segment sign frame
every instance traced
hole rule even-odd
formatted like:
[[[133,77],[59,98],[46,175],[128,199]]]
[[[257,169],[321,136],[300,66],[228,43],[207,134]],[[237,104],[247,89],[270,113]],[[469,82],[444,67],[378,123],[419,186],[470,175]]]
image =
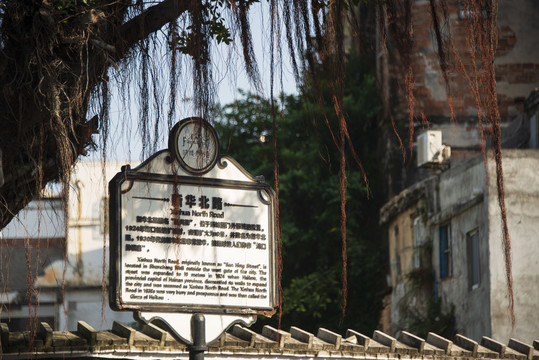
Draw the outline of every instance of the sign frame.
[[[223,169],[229,166],[235,166],[244,176],[245,180],[223,179],[210,177],[206,175],[190,176],[191,172],[183,167],[176,173],[155,173],[149,172],[152,162],[164,159],[173,168],[178,162],[176,157],[168,150],[163,150],[153,155],[139,166],[133,169],[127,165],[109,182],[110,256],[110,281],[109,302],[112,309],[118,311],[182,312],[188,313],[227,314],[240,314],[244,315],[261,314],[269,316],[274,313],[278,303],[277,270],[277,256],[275,216],[276,208],[274,191],[269,185],[258,178],[254,178],[230,157],[218,155],[214,166]],[[122,218],[122,193],[130,190],[129,185],[125,191],[125,185],[131,182],[131,187],[135,181],[196,186],[214,188],[253,191],[257,192],[259,199],[264,200],[262,193],[268,194],[267,205],[269,209],[267,249],[269,269],[268,278],[269,285],[268,306],[247,308],[242,305],[235,306],[231,305],[165,304],[153,304],[122,301],[121,278],[123,269],[121,247],[123,243],[122,233],[123,229]],[[204,174],[207,174],[211,170],[206,170]]]

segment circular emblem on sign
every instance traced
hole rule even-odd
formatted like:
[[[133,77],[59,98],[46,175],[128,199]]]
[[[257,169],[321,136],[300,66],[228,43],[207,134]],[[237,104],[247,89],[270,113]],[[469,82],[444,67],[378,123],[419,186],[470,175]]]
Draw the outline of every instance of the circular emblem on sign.
[[[210,170],[215,164],[218,158],[219,146],[218,138],[215,129],[206,121],[201,118],[196,117],[193,117],[182,120],[171,129],[169,140],[169,149],[186,171],[198,175],[203,174]]]

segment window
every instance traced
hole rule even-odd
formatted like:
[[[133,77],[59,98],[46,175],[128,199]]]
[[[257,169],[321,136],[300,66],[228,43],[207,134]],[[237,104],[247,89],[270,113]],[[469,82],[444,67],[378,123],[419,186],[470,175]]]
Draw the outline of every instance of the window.
[[[420,230],[419,226],[420,224],[420,219],[418,216],[414,221],[413,229],[414,233],[414,247],[413,262],[413,266],[414,270],[419,268],[421,264],[420,257],[420,245],[421,247]]]
[[[529,144],[529,148],[534,148],[532,149],[538,148],[537,143],[538,132],[537,125],[537,118],[536,114],[532,114],[534,115],[530,118],[530,133]]]
[[[451,276],[451,253],[450,230],[450,225],[446,224],[439,227],[439,246],[440,274],[440,278],[446,278]]]
[[[479,287],[480,283],[480,264],[479,245],[479,241],[478,232],[479,231],[475,230],[467,234],[467,247],[468,271],[469,289],[473,290]]]
[[[393,272],[396,277],[397,282],[398,281],[401,274],[401,269],[400,254],[399,247],[400,249],[399,232],[398,226],[395,226],[394,229],[394,258],[392,263],[393,267]]]

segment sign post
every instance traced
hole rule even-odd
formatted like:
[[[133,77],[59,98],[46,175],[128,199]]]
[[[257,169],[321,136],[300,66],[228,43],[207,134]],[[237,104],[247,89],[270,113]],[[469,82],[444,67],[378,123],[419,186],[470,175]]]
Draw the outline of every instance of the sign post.
[[[136,312],[135,317],[145,322],[154,321],[167,325],[178,337],[190,344],[195,343],[191,329],[191,315],[203,313],[206,324],[205,338],[210,342],[217,338],[233,323],[242,322],[248,325],[254,322],[258,314],[270,316],[274,313],[277,303],[275,224],[275,194],[269,185],[253,177],[230,157],[220,156],[218,139],[212,126],[200,118],[189,118],[182,121],[172,129],[168,149],[155,154],[135,169],[126,166],[109,182],[110,202],[110,280],[111,284],[110,301],[112,309]]]

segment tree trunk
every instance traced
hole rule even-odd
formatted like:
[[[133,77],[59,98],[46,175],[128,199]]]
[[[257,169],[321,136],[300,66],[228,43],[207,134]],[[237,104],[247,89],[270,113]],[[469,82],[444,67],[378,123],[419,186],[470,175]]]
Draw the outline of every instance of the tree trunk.
[[[134,45],[187,10],[187,1],[167,0],[145,9],[126,22],[129,13],[134,5],[128,0],[99,0],[91,2],[92,6],[73,1],[71,8],[60,7],[59,2],[39,2],[32,0],[6,0],[0,18],[0,146],[2,152],[2,168],[4,183],[0,185],[0,229],[6,226],[17,213],[31,200],[37,198],[46,184],[53,180],[67,182],[72,168],[79,156],[86,155],[86,149],[93,144],[91,135],[98,132],[97,116],[88,121],[86,117],[91,94],[106,80],[108,68],[126,59]]]

